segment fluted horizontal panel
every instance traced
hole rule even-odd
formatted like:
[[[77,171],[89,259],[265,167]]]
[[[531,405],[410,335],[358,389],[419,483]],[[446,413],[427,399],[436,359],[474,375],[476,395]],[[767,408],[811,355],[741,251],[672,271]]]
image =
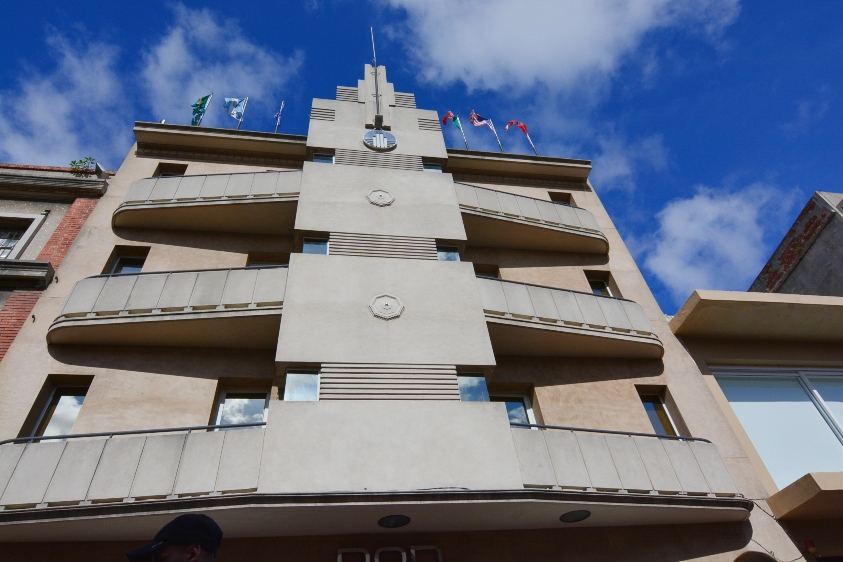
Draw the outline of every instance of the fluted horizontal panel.
[[[394,92],[395,102],[395,107],[405,108],[412,109],[416,109],[416,102],[415,97],[413,93],[406,93]]]
[[[434,239],[424,238],[346,233],[331,233],[329,251],[331,255],[382,257],[405,259],[414,259],[437,260],[436,243]]]
[[[397,169],[415,171],[423,171],[422,158],[418,156],[346,149],[337,149],[335,153],[335,164],[340,165],[349,165]]]
[[[358,102],[358,88],[349,87],[337,86],[336,93],[336,101],[354,102]]]
[[[420,130],[433,131],[441,131],[440,122],[436,119],[422,118],[418,118],[418,127]]]
[[[449,365],[403,365],[323,364],[320,373],[320,400],[459,400],[456,367]]]
[[[310,119],[314,120],[333,121],[335,120],[335,110],[333,109],[319,108],[315,107],[311,109]]]

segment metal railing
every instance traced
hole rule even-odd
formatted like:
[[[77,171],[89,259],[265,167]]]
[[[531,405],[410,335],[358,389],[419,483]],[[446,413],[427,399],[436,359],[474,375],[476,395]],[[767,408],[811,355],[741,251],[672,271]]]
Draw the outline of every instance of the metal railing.
[[[651,434],[637,432],[583,428],[566,426],[560,426],[541,424],[526,424],[514,422],[510,422],[511,427],[537,428],[540,429],[553,429],[571,431],[629,436],[652,437],[662,439],[686,441],[699,441],[714,444],[708,439],[686,436],[675,436]]]
[[[151,271],[145,272],[123,273],[111,273],[95,275],[83,278],[83,279],[104,278],[126,276],[136,276],[155,275],[179,273],[199,273],[219,271],[231,271],[242,270],[263,269],[288,268],[290,264],[269,264],[265,265],[261,265],[237,267],[200,269],[178,270]]]
[[[258,422],[239,424],[223,424],[200,426],[191,426],[171,428],[162,428],[142,430],[135,430],[104,432],[47,436],[34,436],[14,438],[0,441],[0,446],[12,443],[30,443],[46,441],[56,441],[80,438],[102,437],[106,437],[110,438],[115,436],[132,435],[138,435],[179,432],[185,431],[189,434],[198,430],[206,430],[229,429],[266,426],[267,422]]]

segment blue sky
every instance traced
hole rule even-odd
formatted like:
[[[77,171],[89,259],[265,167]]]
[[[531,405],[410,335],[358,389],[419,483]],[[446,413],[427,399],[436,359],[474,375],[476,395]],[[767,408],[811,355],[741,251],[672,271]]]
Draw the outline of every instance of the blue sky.
[[[0,21],[0,104],[0,161],[60,165],[88,154],[114,169],[131,146],[133,120],[189,123],[189,103],[212,90],[216,95],[205,125],[234,127],[236,123],[221,111],[221,97],[251,96],[243,129],[271,131],[278,104],[286,100],[281,132],[306,134],[311,97],[333,98],[336,85],[355,85],[371,55],[367,26],[376,27],[380,60],[398,90],[415,92],[419,107],[462,114],[472,148],[496,150],[490,131],[467,125],[471,108],[501,125],[510,118],[526,122],[541,154],[594,160],[592,180],[666,313],[673,313],[695,287],[746,290],[813,190],[843,190],[843,1],[808,2],[717,0],[567,0],[506,1],[502,0],[308,0],[281,2],[119,2],[46,0],[16,4],[14,17]],[[501,133],[506,151],[529,153],[529,148],[519,131]],[[447,128],[448,146],[462,146],[456,129]]]

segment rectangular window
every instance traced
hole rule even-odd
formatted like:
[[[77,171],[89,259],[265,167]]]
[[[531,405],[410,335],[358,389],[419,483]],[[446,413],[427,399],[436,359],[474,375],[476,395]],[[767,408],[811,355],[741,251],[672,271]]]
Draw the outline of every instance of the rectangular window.
[[[459,262],[460,260],[459,250],[457,247],[449,246],[437,246],[437,256],[439,261],[450,261]]]
[[[121,245],[115,246],[102,272],[104,274],[136,274],[141,272],[150,250],[149,246],[126,246]]]
[[[460,375],[457,377],[461,401],[477,401],[488,402],[490,399],[485,378],[482,374],[468,374],[466,375]]]
[[[612,284],[610,275],[608,272],[600,271],[584,271],[585,275],[593,294],[598,295],[612,297],[618,296],[612,289]]]
[[[278,265],[288,265],[289,263],[290,253],[274,252],[249,252],[247,258],[247,267],[258,267]]]
[[[490,402],[501,402],[505,404],[510,423],[525,424],[535,424],[536,422],[533,414],[531,401],[529,397],[525,395],[498,395],[494,394],[490,396]]]
[[[141,257],[124,257],[120,256],[115,262],[111,272],[113,274],[131,274],[140,273],[145,262],[145,258]]]
[[[33,238],[44,222],[50,211],[45,211],[40,214],[3,213],[0,217],[0,259],[19,259],[22,255]]]
[[[501,278],[499,266],[491,264],[487,264],[473,263],[474,271],[476,275],[495,278]]]
[[[228,425],[265,422],[269,400],[269,391],[262,392],[249,389],[233,389],[219,392],[215,425]]]
[[[329,238],[303,238],[303,244],[302,253],[307,254],[316,254],[327,255],[329,248]]]
[[[423,162],[423,170],[427,172],[435,172],[442,173],[442,168],[441,164],[437,163],[429,162]]]
[[[178,176],[182,176],[186,174],[188,164],[182,164],[159,162],[153,175],[155,177]]]
[[[54,389],[40,417],[33,435],[45,437],[70,434],[86,396],[89,386],[62,386]]]
[[[319,389],[319,377],[318,373],[306,372],[287,372],[284,390],[284,401],[318,401]]]
[[[551,201],[567,205],[573,205],[573,201],[572,197],[570,193],[555,191],[548,191],[548,194]]]
[[[334,155],[322,153],[314,153],[312,161],[317,163],[334,164]]]
[[[843,433],[839,424],[841,389],[843,385],[843,376],[832,376],[807,372],[756,373],[736,374],[715,373],[716,379],[740,422],[778,487],[783,488],[809,472],[843,472]]]
[[[677,432],[666,408],[663,400],[660,395],[651,395],[641,394],[640,399],[649,418],[655,434],[665,436],[676,436]]]
[[[12,253],[15,247],[24,235],[28,227],[21,226],[17,228],[9,227],[0,227],[0,259],[7,259]]]

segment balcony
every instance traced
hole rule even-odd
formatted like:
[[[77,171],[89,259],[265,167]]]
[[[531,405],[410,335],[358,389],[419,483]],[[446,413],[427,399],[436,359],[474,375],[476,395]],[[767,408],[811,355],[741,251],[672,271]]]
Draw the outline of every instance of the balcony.
[[[497,191],[455,182],[456,190],[469,245],[476,246],[530,250],[608,254],[609,245],[592,214],[585,209]]]
[[[86,278],[76,284],[59,315],[52,324],[46,336],[49,344],[173,346],[275,349],[287,277],[287,266],[107,275]]]
[[[266,426],[232,431],[215,431],[210,427],[79,435],[69,439],[26,443],[26,439],[0,444],[0,540],[82,540],[76,533],[84,529],[85,540],[124,540],[148,538],[177,511],[213,511],[215,518],[231,537],[378,533],[378,518],[397,513],[410,516],[409,532],[563,528],[569,526],[665,525],[744,521],[753,504],[740,496],[714,444],[694,438],[664,439],[654,436],[567,428],[542,431],[510,427],[503,403],[390,401],[310,402],[272,401]],[[591,516],[577,523],[560,523],[560,514],[587,509]],[[80,526],[73,523],[95,519],[106,523]]]
[[[143,179],[132,183],[123,201],[112,216],[113,228],[135,228],[206,231],[260,234],[292,235],[301,181],[301,171],[292,171],[165,177]]]
[[[650,358],[660,358],[663,354],[663,346],[640,305],[628,300],[482,277],[477,280],[493,348],[496,354],[505,355]]]

